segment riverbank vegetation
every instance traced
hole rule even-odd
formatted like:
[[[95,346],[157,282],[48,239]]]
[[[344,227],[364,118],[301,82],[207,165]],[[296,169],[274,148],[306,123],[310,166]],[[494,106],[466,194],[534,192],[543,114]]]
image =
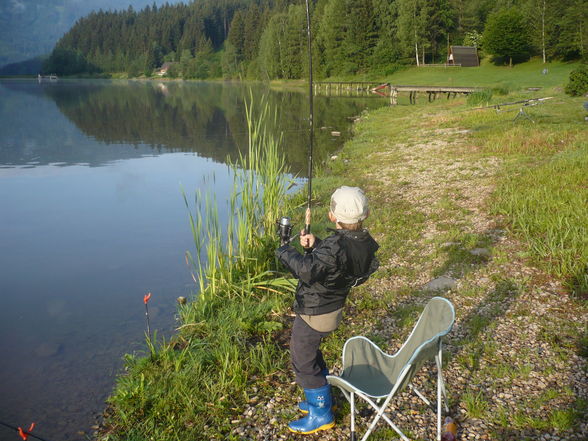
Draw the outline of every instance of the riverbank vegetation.
[[[371,280],[351,293],[344,324],[325,341],[325,357],[336,372],[344,340],[353,335],[367,335],[391,353],[401,345],[426,302],[434,293],[426,289],[427,282],[444,275],[455,283],[442,294],[456,305],[457,323],[448,338],[445,368],[451,415],[460,423],[460,437],[499,440],[545,439],[580,440],[588,434],[587,370],[588,342],[588,184],[585,171],[588,165],[588,148],[582,99],[565,96],[562,89],[568,75],[560,74],[559,84],[546,85],[539,93],[521,80],[500,91],[505,85],[495,84],[495,93],[485,96],[485,106],[551,95],[540,104],[487,107],[463,99],[387,107],[364,114],[355,127],[355,138],[322,166],[314,183],[313,231],[324,235],[329,196],[337,185],[359,185],[367,190],[373,211],[367,224],[380,244],[381,267]],[[127,357],[127,373],[119,378],[100,440],[254,439],[286,439],[286,423],[297,416],[298,390],[289,371],[287,345],[292,284],[278,272],[272,252],[276,245],[272,227],[278,214],[288,212],[302,219],[303,195],[285,196],[286,181],[278,179],[281,161],[270,153],[277,139],[263,131],[263,117],[253,109],[250,126],[252,150],[242,168],[233,203],[236,223],[224,230],[217,221],[212,200],[200,195],[193,206],[187,193],[196,246],[189,258],[202,294],[186,306],[179,306],[181,321],[177,334],[168,342],[150,342],[148,357]],[[395,410],[411,417],[400,419],[400,426],[416,440],[430,440],[435,416],[410,400]],[[336,428],[321,435],[323,440],[347,439],[349,409],[342,401]],[[415,379],[418,388],[435,395],[426,373]],[[375,432],[375,439],[387,439],[393,434],[382,426]],[[271,179],[263,178],[263,170],[270,170]],[[217,264],[203,269],[205,261]],[[234,237],[225,245],[223,237]],[[260,187],[270,185],[268,194]]]
[[[277,115],[264,103],[251,103],[247,108],[249,142],[247,153],[231,166],[235,176],[229,211],[233,216],[226,225],[221,225],[218,214],[218,202],[213,195],[196,194],[193,201],[189,194],[184,194],[194,241],[194,251],[186,253],[186,260],[193,272],[199,298],[179,307],[181,326],[170,342],[147,341],[149,355],[143,358],[127,355],[126,364],[127,373],[120,378],[110,403],[112,412],[108,421],[108,433],[103,439],[137,440],[142,439],[209,439],[202,433],[214,434],[225,433],[231,425],[227,418],[243,401],[250,399],[246,388],[255,380],[262,381],[273,374],[277,364],[282,364],[286,356],[272,336],[283,329],[281,317],[294,286],[292,281],[276,272],[275,249],[275,222],[279,215],[290,209],[287,193],[291,183],[285,172],[285,161],[278,148],[279,137],[267,130],[266,124]]]
[[[304,2],[287,0],[237,0],[227,1],[203,0],[197,2],[147,7],[141,10],[99,11],[82,18],[59,40],[44,66],[45,71],[62,75],[110,73],[132,77],[161,75],[185,78],[230,78],[263,80],[280,79],[299,79],[307,76],[306,14]],[[316,78],[369,74],[385,78],[406,65],[421,65],[447,62],[449,47],[453,45],[477,46],[481,54],[500,64],[524,61],[536,54],[544,61],[581,59],[588,53],[588,16],[583,0],[492,2],[477,0],[464,3],[460,0],[311,0],[314,65]]]

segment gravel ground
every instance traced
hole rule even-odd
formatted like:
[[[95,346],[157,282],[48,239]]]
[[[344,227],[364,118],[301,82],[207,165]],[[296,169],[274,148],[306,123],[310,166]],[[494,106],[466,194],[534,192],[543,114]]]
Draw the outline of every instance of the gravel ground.
[[[385,349],[391,353],[398,349],[410,331],[394,314],[400,307],[419,306],[417,313],[432,295],[422,287],[434,278],[434,271],[441,267],[447,268],[443,275],[453,281],[453,288],[442,294],[453,302],[457,314],[455,326],[446,340],[444,373],[449,396],[450,413],[459,423],[459,440],[588,440],[588,421],[585,404],[581,409],[577,403],[588,400],[587,361],[578,354],[576,339],[588,325],[588,312],[567,295],[560,284],[529,264],[525,259],[522,245],[500,226],[500,219],[489,215],[488,204],[501,163],[498,158],[470,155],[475,146],[468,145],[467,132],[459,129],[443,129],[419,133],[420,144],[394,144],[372,156],[374,168],[366,171],[374,185],[366,189],[380,204],[393,199],[409,202],[412,209],[427,215],[425,232],[412,246],[412,252],[396,255],[382,264],[383,268],[406,268],[405,276],[392,276],[369,280],[364,291],[374,298],[392,292],[399,292],[389,308],[369,317],[354,313],[354,301],[349,301],[347,317],[354,317],[352,328],[355,334],[378,336],[389,344]],[[295,407],[301,395],[295,384],[285,384],[276,378],[267,380],[275,391],[274,397],[264,399],[263,385],[251,391],[253,398],[242,414],[232,422],[235,439],[255,440],[299,439],[287,431],[286,422],[298,417]],[[415,440],[435,440],[435,415],[426,409],[414,394],[405,392],[392,402],[391,418]],[[475,256],[471,265],[447,265],[448,251],[463,251],[461,243],[443,243],[435,216],[449,197],[450,205],[444,215],[458,218],[461,231],[483,237],[489,245],[464,250]],[[305,437],[316,440],[334,440],[349,439],[349,416],[347,407],[337,413],[337,426],[333,429]],[[429,396],[434,398],[436,371],[433,365],[426,365],[415,378],[414,384]],[[391,432],[381,422],[372,439],[393,439]],[[564,430],[566,416],[575,413],[581,424],[574,430]],[[368,418],[358,417],[358,431],[363,434]],[[336,374],[340,368],[338,359],[332,369]]]

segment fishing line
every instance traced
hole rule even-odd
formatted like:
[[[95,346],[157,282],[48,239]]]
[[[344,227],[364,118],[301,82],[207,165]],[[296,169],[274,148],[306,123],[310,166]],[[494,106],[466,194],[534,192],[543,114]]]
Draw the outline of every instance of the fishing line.
[[[312,46],[312,39],[310,17],[310,13],[309,0],[306,0],[307,37],[308,42],[309,74],[309,137],[308,160],[308,197],[306,214],[305,219],[305,226],[304,230],[306,235],[310,233],[311,208],[312,190],[313,154],[314,113],[313,108],[313,91]]]
[[[1,425],[12,430],[16,431],[19,436],[24,440],[25,440],[29,437],[31,437],[37,439],[41,441],[50,441],[46,439],[36,435],[32,433],[31,432],[34,427],[34,422],[33,424],[29,430],[30,431],[23,430],[22,428],[13,426],[8,424],[1,421],[0,420],[0,425]]]

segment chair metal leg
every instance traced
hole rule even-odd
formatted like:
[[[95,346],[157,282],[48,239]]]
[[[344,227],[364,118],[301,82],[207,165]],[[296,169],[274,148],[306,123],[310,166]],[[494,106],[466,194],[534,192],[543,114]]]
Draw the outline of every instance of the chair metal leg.
[[[349,393],[345,390],[341,388],[338,389],[344,394],[344,395],[347,400],[348,401],[350,402],[351,401],[350,394],[351,393]]]
[[[441,377],[439,373],[438,375],[437,388],[437,441],[441,441],[441,420],[442,416],[441,403],[442,399],[441,386]]]
[[[380,418],[384,419],[398,434],[402,439],[404,441],[411,441],[404,434],[384,413],[390,401],[394,394],[391,394],[380,408],[373,400],[363,394],[356,392],[356,394],[366,401],[366,402],[372,406],[377,413],[374,417],[371,423],[367,432],[363,436],[361,441],[366,441],[369,436],[374,429],[377,423]]]
[[[437,441],[441,441],[442,419],[442,411],[441,404],[444,398],[445,409],[448,413],[447,399],[442,371],[442,344],[440,339],[438,353],[435,357],[437,368],[438,373],[437,384]]]
[[[442,369],[442,352],[440,347],[439,355],[439,359],[436,358],[437,367],[438,371],[438,379],[440,379],[441,387],[441,391],[444,399],[444,403],[445,411],[449,413],[447,394]]]
[[[408,386],[423,402],[429,406],[432,406],[430,401],[414,386],[415,385],[410,384]]]
[[[447,395],[445,385],[444,378],[441,372],[440,378],[442,395],[444,399],[443,401],[444,403],[444,407],[446,412],[449,412]]]
[[[351,433],[351,441],[356,441],[355,424],[355,395],[352,391],[350,394],[350,398],[351,412],[350,410],[351,418],[351,429],[350,427]]]

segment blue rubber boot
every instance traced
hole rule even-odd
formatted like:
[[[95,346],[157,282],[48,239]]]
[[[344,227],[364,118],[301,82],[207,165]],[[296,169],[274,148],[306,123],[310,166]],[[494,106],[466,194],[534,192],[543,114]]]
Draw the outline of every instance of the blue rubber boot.
[[[298,407],[301,413],[306,414],[308,413],[308,403],[306,400],[299,403],[298,402]],[[337,409],[337,405],[335,401],[334,397],[332,397],[332,406],[331,408],[334,413]]]
[[[299,402],[298,405],[299,410],[303,413],[306,414],[308,413],[308,404],[306,400]],[[325,377],[330,374],[328,368],[324,368],[321,372],[321,374]],[[333,411],[335,410],[334,408]]]
[[[321,430],[326,430],[332,428],[335,424],[335,419],[331,408],[332,406],[331,388],[329,384],[315,389],[304,389],[309,411],[308,415],[301,419],[291,422],[288,426],[291,432],[302,434],[311,434]]]
[[[300,411],[304,414],[307,414],[309,410],[308,404],[309,403],[305,400],[298,403],[298,407]],[[334,413],[337,409],[337,405],[334,397],[331,395],[332,404],[331,408]]]

